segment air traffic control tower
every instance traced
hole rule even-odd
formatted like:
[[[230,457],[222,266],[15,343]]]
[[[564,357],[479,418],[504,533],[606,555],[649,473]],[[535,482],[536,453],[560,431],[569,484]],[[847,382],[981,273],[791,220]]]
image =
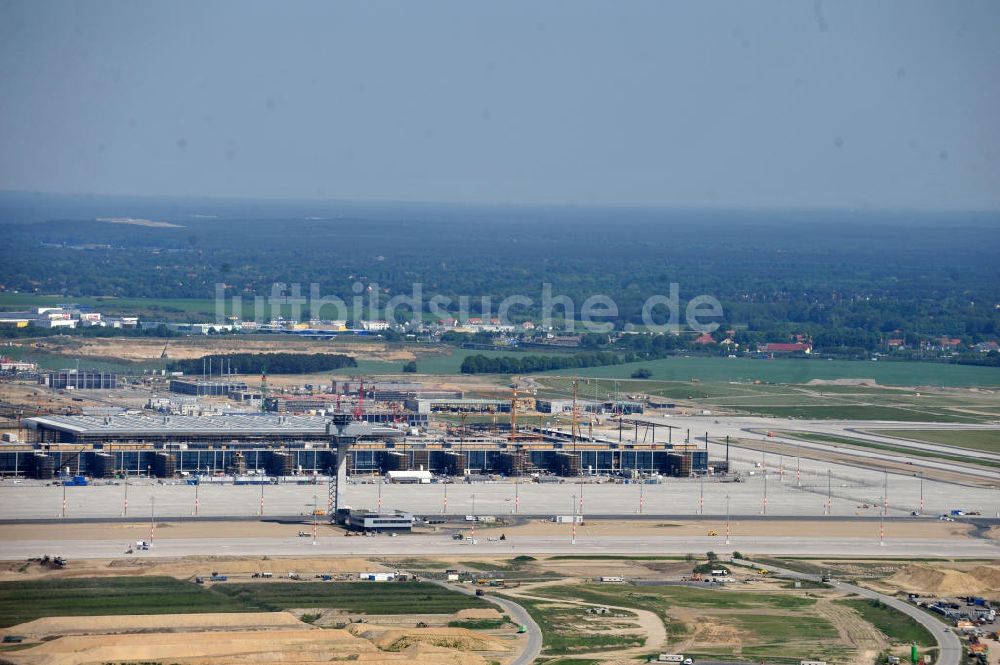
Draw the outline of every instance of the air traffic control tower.
[[[340,494],[342,487],[346,489],[348,452],[351,446],[355,444],[361,437],[374,435],[374,428],[370,423],[354,420],[351,414],[337,413],[332,415],[326,427],[326,434],[329,439],[329,445],[332,456],[333,465],[329,476],[328,495],[328,515],[331,522],[336,520],[340,507]]]

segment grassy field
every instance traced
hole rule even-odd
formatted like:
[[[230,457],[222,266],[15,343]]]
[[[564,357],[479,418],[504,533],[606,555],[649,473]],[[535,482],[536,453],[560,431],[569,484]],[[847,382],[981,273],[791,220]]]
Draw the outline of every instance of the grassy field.
[[[543,655],[560,655],[604,651],[613,651],[624,647],[641,646],[645,640],[642,636],[605,634],[574,627],[585,609],[578,606],[573,607],[556,605],[547,602],[518,598],[517,602],[526,609],[541,629],[543,636]]]
[[[717,643],[713,642],[692,646],[691,650],[704,656],[727,659],[732,658],[802,659],[820,655],[829,660],[845,648],[838,640],[838,632],[830,621],[817,614],[815,598],[806,597],[801,593],[780,593],[701,588],[681,586],[658,586],[640,587],[584,584],[546,587],[536,593],[555,600],[576,600],[599,605],[611,605],[653,611],[663,619],[670,641],[690,636],[695,626],[686,625],[671,616],[671,608],[676,608],[688,614],[694,609],[699,617],[696,623],[706,622],[736,628],[741,636],[738,642]],[[561,616],[558,609],[541,607],[544,620],[556,625],[551,629],[558,631],[560,622],[572,623],[572,615]],[[570,636],[574,639],[585,639],[580,636]]]
[[[1000,396],[982,391],[917,391],[898,388],[836,385],[759,383],[745,380],[722,382],[642,380],[621,380],[579,377],[578,395],[581,399],[607,400],[617,393],[624,396],[642,394],[660,397],[668,401],[676,401],[678,407],[692,406],[714,410],[759,415],[816,419],[840,419],[895,420],[907,422],[988,422],[995,419],[992,411],[1000,408]],[[573,391],[573,379],[569,377],[543,376],[537,379],[540,397],[569,398]]]
[[[598,604],[611,604],[656,611],[665,617],[668,609],[673,606],[720,609],[751,609],[764,608],[786,610],[797,610],[815,605],[815,599],[804,597],[800,595],[733,591],[725,589],[708,589],[684,586],[660,586],[636,587],[587,584],[545,587],[545,595],[557,598],[577,599]]]
[[[916,642],[922,649],[936,646],[935,638],[927,629],[910,617],[887,606],[875,600],[861,599],[844,599],[837,602],[850,607],[893,641],[904,644]]]
[[[460,374],[460,367],[465,358],[471,355],[483,355],[489,357],[496,357],[509,356],[523,353],[515,351],[499,351],[487,350],[483,351],[448,347],[445,353],[437,353],[420,355],[421,346],[410,345],[403,347],[417,354],[416,364],[418,373],[430,375],[455,375]],[[384,361],[359,359],[357,373],[364,374],[400,374],[403,362],[388,362]],[[480,378],[487,378],[499,377],[502,375],[484,375]]]
[[[828,443],[869,448],[902,454],[913,457],[931,458],[979,465],[984,466],[1000,468],[1000,462],[984,459],[979,459],[965,455],[952,455],[917,449],[900,445],[896,446],[847,437],[826,434],[783,431],[779,433],[783,436],[822,443]]]
[[[60,304],[71,303],[91,307],[103,313],[114,314],[159,314],[162,318],[164,314],[200,315],[214,318],[215,304],[213,299],[140,298],[92,297],[50,296],[45,295],[0,293],[0,310],[20,310],[42,306],[55,306]],[[253,301],[244,302],[245,315],[253,317]]]
[[[757,647],[774,644],[781,645],[793,636],[796,641],[829,639],[837,638],[838,634],[834,626],[823,618],[805,615],[745,614],[727,614],[721,613],[714,616],[751,634],[762,643]]]
[[[405,614],[414,612],[417,607],[421,613],[452,613],[462,609],[492,606],[478,598],[450,591],[434,584],[423,582],[380,584],[365,582],[339,583],[308,582],[291,584],[226,584],[214,586],[213,591],[248,607],[265,611],[277,611],[293,608],[335,608],[353,612],[376,614]]]
[[[34,580],[0,583],[0,628],[48,616],[86,616],[126,614],[157,614],[213,612],[244,612],[257,610],[237,600],[193,584],[168,577],[103,577],[91,578],[47,580]]]
[[[653,372],[653,379],[667,381],[689,381],[694,378],[704,382],[718,382],[756,380],[774,383],[804,384],[814,379],[828,380],[850,378],[874,379],[882,385],[916,386],[920,385],[943,386],[1000,386],[1000,368],[955,365],[929,362],[847,361],[800,359],[782,359],[766,360],[712,357],[678,357],[603,367],[581,369],[576,373],[581,377],[628,379],[637,368],[644,367]],[[551,375],[567,375],[564,369],[547,373]]]
[[[994,452],[1000,452],[1000,429],[995,430],[901,430],[877,430],[872,433],[931,443],[940,444],[961,448]]]

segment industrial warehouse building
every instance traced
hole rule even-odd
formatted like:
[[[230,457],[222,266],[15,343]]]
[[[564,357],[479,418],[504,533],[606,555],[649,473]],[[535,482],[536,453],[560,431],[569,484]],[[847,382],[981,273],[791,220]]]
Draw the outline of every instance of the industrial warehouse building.
[[[469,413],[509,413],[511,409],[511,400],[468,398],[449,398],[437,399],[417,398],[406,400],[404,405],[406,409],[416,413],[424,414],[444,412]]]
[[[52,389],[76,389],[80,390],[89,389],[117,389],[119,379],[118,375],[110,372],[67,370],[43,373],[39,378],[39,384]]]
[[[245,382],[231,381],[214,381],[190,379],[171,379],[169,386],[169,391],[181,394],[201,396],[226,396],[244,393],[248,391],[248,386]]]

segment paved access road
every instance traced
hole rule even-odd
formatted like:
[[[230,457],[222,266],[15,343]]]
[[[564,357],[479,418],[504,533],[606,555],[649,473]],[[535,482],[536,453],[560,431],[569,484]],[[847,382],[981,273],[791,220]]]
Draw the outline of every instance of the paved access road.
[[[913,605],[890,596],[862,587],[844,582],[833,582],[838,588],[865,597],[878,600],[888,606],[909,616],[926,628],[937,641],[939,648],[939,655],[936,665],[959,665],[962,655],[962,649],[961,642],[953,631],[934,617]],[[775,567],[769,564],[766,568],[789,578],[820,582],[820,576],[802,573],[782,568]],[[735,563],[750,566],[754,565],[752,561],[734,560]]]
[[[509,665],[531,665],[539,655],[543,646],[541,629],[526,610],[521,606],[510,599],[492,594],[487,594],[484,598],[489,602],[496,604],[508,614],[514,622],[525,626],[527,639],[525,646],[521,653]],[[462,586],[436,581],[435,583],[450,590],[474,596],[475,591]]]

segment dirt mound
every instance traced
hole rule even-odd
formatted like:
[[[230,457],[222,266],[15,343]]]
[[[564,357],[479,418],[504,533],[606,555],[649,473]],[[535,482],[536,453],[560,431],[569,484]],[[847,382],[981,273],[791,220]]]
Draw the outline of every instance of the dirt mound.
[[[939,595],[972,595],[981,593],[989,589],[1000,587],[987,583],[984,578],[973,573],[968,573],[951,569],[938,568],[922,565],[908,565],[888,579],[888,583],[907,591]],[[992,575],[1000,575],[1000,571],[986,566],[980,566]]]
[[[459,650],[465,652],[486,651],[501,652],[509,650],[509,646],[497,640],[478,634],[474,631],[460,628],[435,628],[389,629],[375,635],[377,628],[373,627],[363,635],[384,651],[396,652],[403,651],[416,644],[434,647]]]
[[[990,590],[1000,590],[1000,566],[992,565],[980,565],[968,572],[969,574],[978,580]]]
[[[499,619],[503,615],[499,611],[493,608],[469,608],[457,611],[454,616],[458,620],[493,619]]]

